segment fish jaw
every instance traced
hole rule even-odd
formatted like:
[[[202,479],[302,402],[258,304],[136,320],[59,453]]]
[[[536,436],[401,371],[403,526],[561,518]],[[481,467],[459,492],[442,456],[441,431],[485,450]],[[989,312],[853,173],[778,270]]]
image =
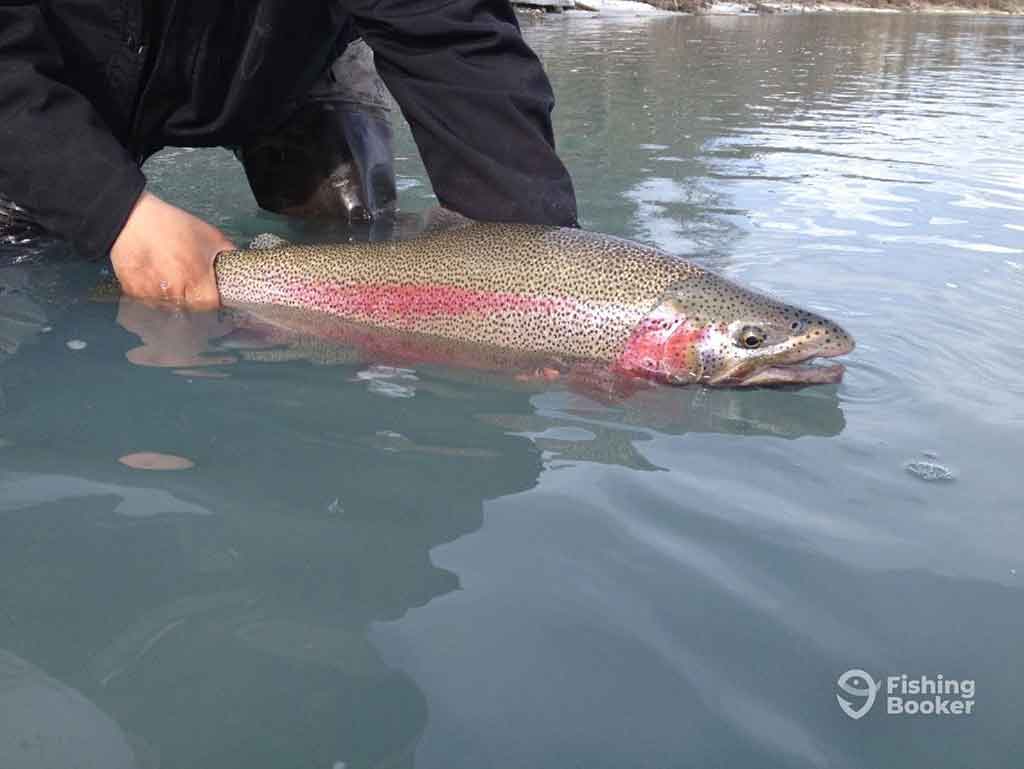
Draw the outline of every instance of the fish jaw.
[[[735,386],[745,387],[792,385],[835,384],[841,383],[846,367],[842,364],[832,364],[830,365],[789,365],[771,366],[761,369],[738,382]]]

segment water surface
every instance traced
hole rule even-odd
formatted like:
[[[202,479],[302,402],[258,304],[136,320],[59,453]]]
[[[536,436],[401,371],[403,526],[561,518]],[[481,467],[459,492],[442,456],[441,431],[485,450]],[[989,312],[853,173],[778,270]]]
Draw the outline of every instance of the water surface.
[[[842,386],[776,391],[670,390],[627,404],[605,404],[560,388],[523,388],[435,368],[399,369],[335,359],[272,361],[209,358],[207,338],[223,332],[215,316],[155,317],[137,305],[87,301],[100,271],[53,242],[6,242],[1,249],[0,400],[0,766],[7,767],[622,767],[1009,767],[1019,765],[1022,645],[1024,345],[1024,25],[1019,20],[889,15],[605,20],[577,16],[526,22],[526,35],[546,61],[560,101],[555,120],[560,148],[577,182],[583,226],[652,243],[835,318],[859,339]],[[308,240],[325,235],[256,211],[240,172],[226,151],[169,150],[147,165],[154,189],[243,240],[266,229]],[[961,717],[888,717],[882,703],[856,722],[838,708],[836,678],[847,669],[976,680],[976,713]],[[434,202],[407,131],[399,148],[403,208],[413,212]],[[164,475],[129,469],[116,460],[138,450],[187,456],[196,468]],[[954,479],[928,482],[906,471],[914,461],[943,465]]]

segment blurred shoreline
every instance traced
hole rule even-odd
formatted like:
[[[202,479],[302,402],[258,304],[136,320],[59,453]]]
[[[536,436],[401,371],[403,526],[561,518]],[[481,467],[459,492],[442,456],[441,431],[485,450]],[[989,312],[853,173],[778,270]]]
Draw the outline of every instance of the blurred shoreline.
[[[980,15],[1024,15],[1024,0],[955,0],[951,2],[922,2],[918,0],[846,0],[837,2],[817,0],[527,0],[516,4],[521,10],[538,13],[561,12],[626,16],[646,16],[667,13],[678,13],[708,15],[755,15],[821,13],[902,13]]]

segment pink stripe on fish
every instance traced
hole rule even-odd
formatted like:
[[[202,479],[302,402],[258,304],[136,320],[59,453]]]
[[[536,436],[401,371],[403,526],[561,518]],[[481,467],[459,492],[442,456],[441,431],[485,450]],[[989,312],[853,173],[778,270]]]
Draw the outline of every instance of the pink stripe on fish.
[[[536,313],[547,314],[576,309],[577,303],[571,299],[524,296],[520,294],[466,289],[450,285],[408,284],[346,285],[318,281],[300,284],[289,284],[281,293],[300,306],[327,312],[342,317],[374,321],[403,320],[488,314],[501,311],[530,311]]]

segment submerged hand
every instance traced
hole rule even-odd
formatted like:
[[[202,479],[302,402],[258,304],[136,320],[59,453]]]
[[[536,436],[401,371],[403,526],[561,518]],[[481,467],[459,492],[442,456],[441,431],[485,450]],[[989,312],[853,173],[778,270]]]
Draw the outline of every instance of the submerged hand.
[[[122,327],[140,337],[142,345],[126,352],[127,359],[135,365],[178,368],[228,364],[236,362],[234,356],[211,354],[211,341],[233,331],[233,325],[221,319],[218,311],[194,311],[166,303],[159,304],[122,297],[119,302],[117,321]]]
[[[233,244],[219,229],[147,192],[142,193],[111,251],[112,266],[124,293],[128,296],[174,302],[196,308],[216,308],[220,302],[213,265],[217,253],[235,248]]]

